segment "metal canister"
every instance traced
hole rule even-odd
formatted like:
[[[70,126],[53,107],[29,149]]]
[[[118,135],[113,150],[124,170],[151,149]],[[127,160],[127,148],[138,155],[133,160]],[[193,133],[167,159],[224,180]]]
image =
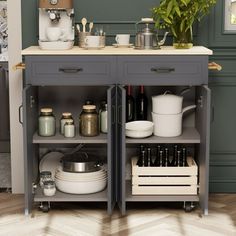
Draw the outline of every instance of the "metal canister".
[[[98,114],[96,110],[96,106],[94,105],[85,105],[84,104],[83,109],[80,115],[79,124],[80,135],[84,136],[91,137],[99,135],[99,121]]]

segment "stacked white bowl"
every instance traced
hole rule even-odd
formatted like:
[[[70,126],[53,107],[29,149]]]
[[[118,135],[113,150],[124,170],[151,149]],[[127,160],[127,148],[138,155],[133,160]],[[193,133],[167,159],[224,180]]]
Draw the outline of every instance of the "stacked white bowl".
[[[196,105],[192,105],[184,108],[183,110],[182,108],[183,100],[182,96],[173,95],[166,92],[162,95],[160,95],[152,97],[152,115],[154,126],[154,134],[155,136],[164,137],[176,137],[181,135],[182,133],[182,118],[184,113],[189,110],[196,108]]]
[[[61,191],[66,193],[75,194],[89,194],[99,192],[105,189],[105,188],[107,184],[107,174],[105,170],[101,169],[97,171],[86,173],[78,173],[66,172],[62,170],[62,167],[58,167],[55,174],[55,179],[56,187]]]

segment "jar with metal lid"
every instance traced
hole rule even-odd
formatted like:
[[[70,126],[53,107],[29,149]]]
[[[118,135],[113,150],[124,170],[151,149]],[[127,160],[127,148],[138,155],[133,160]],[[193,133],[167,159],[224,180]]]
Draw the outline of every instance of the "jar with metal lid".
[[[71,120],[67,120],[64,126],[64,136],[67,138],[71,138],[75,137],[75,127],[74,122],[71,118]]]
[[[100,114],[100,129],[102,133],[107,133],[108,131],[108,108],[107,104],[102,104]]]
[[[52,181],[52,173],[49,171],[43,171],[41,172],[40,173],[40,187],[43,188],[45,182],[48,181]]]
[[[53,110],[50,108],[42,108],[40,111],[40,115],[38,121],[38,134],[45,137],[54,136],[56,131],[56,120],[53,114]]]
[[[55,183],[54,181],[46,181],[45,183],[44,181],[43,191],[44,195],[49,197],[54,196],[56,192],[56,188]]]
[[[91,137],[99,135],[99,121],[98,114],[96,110],[96,106],[94,105],[85,105],[84,104],[83,109],[80,115],[79,124],[80,135],[85,136]]]
[[[60,122],[60,132],[63,136],[64,132],[64,128],[65,124],[68,120],[73,120],[72,114],[68,112],[64,112],[66,113],[62,113],[62,116]]]

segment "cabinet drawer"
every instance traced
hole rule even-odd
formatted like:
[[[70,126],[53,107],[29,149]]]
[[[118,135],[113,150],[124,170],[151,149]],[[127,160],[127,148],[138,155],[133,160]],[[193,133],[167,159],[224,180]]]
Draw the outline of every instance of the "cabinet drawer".
[[[148,85],[200,85],[208,83],[208,57],[206,56],[137,56],[129,56],[125,57],[119,57],[119,83],[124,84],[141,85],[139,84]]]
[[[25,58],[26,66],[26,84],[37,85],[106,85],[113,84],[115,80],[115,58],[108,56],[44,56],[28,56]]]

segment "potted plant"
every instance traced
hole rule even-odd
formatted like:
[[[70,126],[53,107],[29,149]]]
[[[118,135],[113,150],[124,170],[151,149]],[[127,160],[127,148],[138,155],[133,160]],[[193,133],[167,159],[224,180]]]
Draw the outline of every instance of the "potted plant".
[[[176,48],[191,48],[193,45],[193,35],[192,28],[193,24],[196,20],[200,21],[202,17],[208,14],[210,9],[216,2],[216,0],[161,0],[159,6],[152,8],[152,12],[155,23],[156,28],[161,29],[169,29],[172,33],[174,38],[173,41],[173,46]]]

